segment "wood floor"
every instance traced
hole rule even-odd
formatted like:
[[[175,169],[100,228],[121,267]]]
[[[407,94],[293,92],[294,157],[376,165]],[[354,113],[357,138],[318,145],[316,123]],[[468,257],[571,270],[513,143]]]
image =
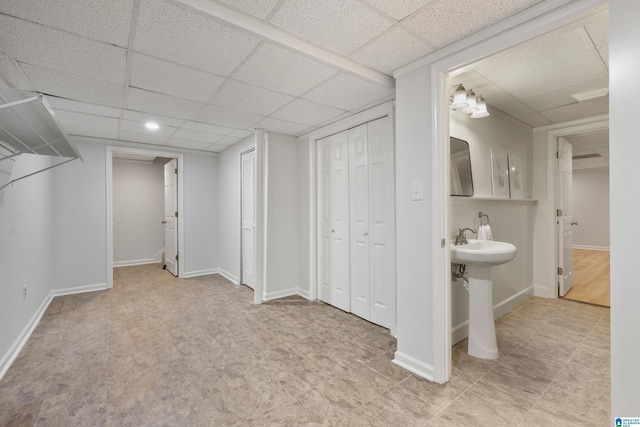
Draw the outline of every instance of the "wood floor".
[[[574,276],[573,287],[565,297],[567,299],[610,307],[610,252],[606,251],[577,249],[573,249],[573,272]]]

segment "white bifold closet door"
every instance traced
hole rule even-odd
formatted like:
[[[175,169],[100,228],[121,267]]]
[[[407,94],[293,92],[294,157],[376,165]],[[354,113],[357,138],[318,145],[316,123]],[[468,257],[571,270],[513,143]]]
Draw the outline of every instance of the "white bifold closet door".
[[[393,146],[390,118],[384,117],[319,141],[319,196],[318,205],[322,241],[319,250],[318,262],[320,299],[384,327],[391,328],[395,321],[394,193]],[[344,173],[345,162],[348,168],[348,181]],[[340,239],[333,238],[339,228]],[[346,232],[348,248],[343,244]],[[344,217],[349,218],[345,228]],[[335,167],[339,159],[340,168]],[[335,304],[338,298],[341,304]],[[343,158],[348,151],[348,158]]]
[[[256,250],[255,219],[256,215],[255,204],[255,181],[256,162],[255,149],[241,154],[242,183],[241,184],[242,192],[241,197],[242,239],[242,283],[255,290],[256,274]]]

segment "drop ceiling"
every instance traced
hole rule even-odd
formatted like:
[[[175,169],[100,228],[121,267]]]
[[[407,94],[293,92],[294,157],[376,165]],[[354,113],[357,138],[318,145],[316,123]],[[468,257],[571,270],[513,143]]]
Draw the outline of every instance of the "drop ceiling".
[[[116,140],[217,152],[252,134],[254,128],[294,135],[300,135],[395,97],[393,70],[541,2],[541,0],[492,1],[480,0],[218,0],[2,0],[0,10],[0,85],[44,93],[67,133],[78,140]],[[518,113],[518,119],[535,127],[569,119],[579,113],[567,107],[567,95],[606,83],[606,25],[596,21],[556,40],[547,52],[544,43],[516,56],[505,55],[467,71],[465,78],[474,88],[484,86],[488,105]],[[550,97],[544,96],[544,83],[520,85],[517,78],[543,65],[531,56],[542,51],[555,66],[544,75],[555,80],[559,74],[564,85]],[[576,55],[569,65],[559,62],[565,44]],[[602,105],[582,105],[579,114],[600,114]],[[155,120],[161,128],[150,133],[142,124]],[[505,65],[514,68],[514,73],[504,73]],[[568,82],[580,72],[580,81]]]

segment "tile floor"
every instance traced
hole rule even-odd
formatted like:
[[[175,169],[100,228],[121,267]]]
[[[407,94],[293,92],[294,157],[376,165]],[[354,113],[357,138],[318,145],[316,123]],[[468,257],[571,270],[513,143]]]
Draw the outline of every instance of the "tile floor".
[[[484,361],[465,354],[465,340],[454,348],[453,380],[443,386],[422,379],[390,363],[397,344],[388,331],[322,303],[292,298],[254,306],[250,289],[233,285],[218,275],[184,280],[174,278],[156,265],[116,268],[113,290],[54,298],[28,343],[0,383],[0,425],[98,426],[102,425],[253,426],[282,425],[415,426],[603,426],[609,424],[609,309],[563,300],[532,299],[498,320],[497,330],[501,355],[499,361]]]

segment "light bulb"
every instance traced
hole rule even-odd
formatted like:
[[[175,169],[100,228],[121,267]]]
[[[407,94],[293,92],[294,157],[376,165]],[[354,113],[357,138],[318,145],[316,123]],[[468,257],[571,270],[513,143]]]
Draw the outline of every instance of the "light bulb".
[[[156,123],[152,122],[149,122],[145,123],[145,125],[146,128],[151,130],[155,130],[159,129],[159,125]]]
[[[471,114],[471,118],[482,118],[486,117],[490,115],[487,109],[486,103],[483,97],[478,95],[477,99],[477,103],[476,105],[478,109],[479,110]]]
[[[468,107],[466,91],[463,85],[459,84],[456,88],[451,106],[451,110],[461,110]]]
[[[477,102],[476,96],[473,90],[469,90],[466,95],[466,99],[467,101],[468,107],[462,110],[465,114],[466,113],[470,114],[475,112],[478,111]]]

